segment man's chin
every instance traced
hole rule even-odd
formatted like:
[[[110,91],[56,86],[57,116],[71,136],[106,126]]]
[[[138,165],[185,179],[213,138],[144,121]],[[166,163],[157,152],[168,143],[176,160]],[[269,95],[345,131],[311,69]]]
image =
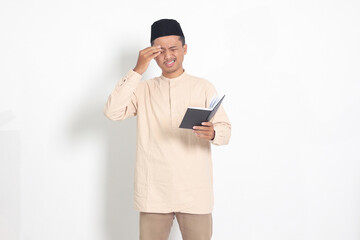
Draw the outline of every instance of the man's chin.
[[[167,68],[163,68],[162,71],[165,73],[173,73],[177,71],[179,69],[177,69],[173,68],[175,69],[169,68],[171,69]]]

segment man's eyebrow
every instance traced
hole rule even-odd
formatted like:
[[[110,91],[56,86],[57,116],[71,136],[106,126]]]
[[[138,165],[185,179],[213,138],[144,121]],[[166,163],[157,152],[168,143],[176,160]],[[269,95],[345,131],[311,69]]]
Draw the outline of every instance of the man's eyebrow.
[[[169,47],[169,49],[173,49],[178,47],[176,46],[173,46]],[[161,49],[167,49],[165,47],[161,47]]]

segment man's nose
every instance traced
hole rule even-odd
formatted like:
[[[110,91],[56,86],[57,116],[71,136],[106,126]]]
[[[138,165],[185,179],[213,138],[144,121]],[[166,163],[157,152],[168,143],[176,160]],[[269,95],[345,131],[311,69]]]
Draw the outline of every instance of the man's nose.
[[[169,50],[164,50],[164,58],[167,59],[171,57],[171,54]]]

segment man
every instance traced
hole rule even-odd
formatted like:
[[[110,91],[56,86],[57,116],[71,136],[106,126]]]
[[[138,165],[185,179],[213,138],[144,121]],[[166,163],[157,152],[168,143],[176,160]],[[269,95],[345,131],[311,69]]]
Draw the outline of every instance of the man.
[[[231,130],[231,125],[222,105],[210,122],[205,122],[200,126],[194,126],[194,130],[179,128],[182,119],[188,107],[209,107],[210,101],[217,91],[209,81],[188,74],[184,69],[182,63],[187,51],[187,45],[180,25],[176,20],[168,19],[162,19],[153,23],[151,27],[151,46],[140,51],[135,68],[130,70],[117,84],[109,97],[104,110],[106,116],[112,120],[121,120],[137,115],[137,154],[135,166],[135,186],[135,209],[140,212],[140,240],[164,240],[168,239],[173,220],[176,216],[184,240],[206,240],[211,239],[212,233],[213,187],[213,178],[211,152],[211,143],[217,145],[223,145],[229,142]],[[147,69],[151,59],[155,59],[162,72],[161,76],[144,81],[140,81],[142,75]]]

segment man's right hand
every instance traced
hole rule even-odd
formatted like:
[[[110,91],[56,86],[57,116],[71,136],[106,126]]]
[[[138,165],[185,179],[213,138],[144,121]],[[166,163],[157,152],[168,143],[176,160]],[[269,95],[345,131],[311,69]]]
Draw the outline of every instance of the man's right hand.
[[[161,47],[162,46],[153,46],[144,49],[139,52],[139,54],[136,66],[135,67],[133,70],[138,73],[142,75],[147,69],[150,63],[150,61],[156,57],[162,52]]]

